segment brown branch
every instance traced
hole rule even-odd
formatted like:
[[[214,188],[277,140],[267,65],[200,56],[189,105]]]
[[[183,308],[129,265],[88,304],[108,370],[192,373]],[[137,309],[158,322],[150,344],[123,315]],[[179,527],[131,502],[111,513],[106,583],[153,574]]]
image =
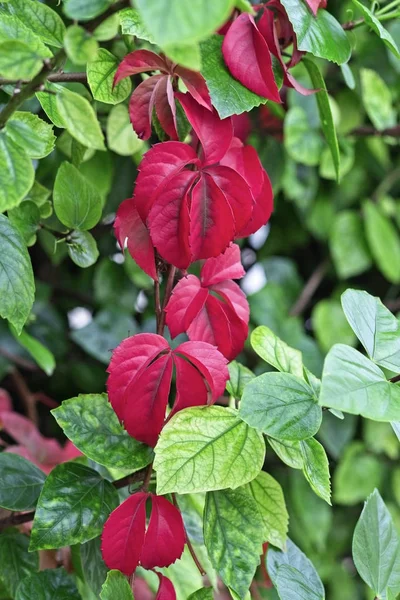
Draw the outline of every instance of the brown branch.
[[[39,367],[34,363],[17,355],[14,354],[3,348],[0,348],[0,355],[24,369],[31,371],[38,371]]]
[[[291,309],[289,314],[292,316],[298,316],[304,312],[311,300],[314,294],[322,282],[324,278],[329,267],[329,260],[327,259],[320,263],[314,271],[305,285],[299,297]]]
[[[373,136],[381,137],[386,136],[400,137],[400,125],[395,126],[391,127],[380,130],[377,129],[372,126],[364,126],[358,127],[354,129],[350,132],[350,135],[355,135],[360,137]]]
[[[87,77],[86,73],[82,72],[73,72],[69,73],[63,72],[49,74],[46,80],[55,83],[68,82],[87,83]],[[0,78],[0,86],[12,84],[29,84],[31,80],[22,80],[8,79]]]
[[[176,269],[173,265],[169,265],[168,271],[168,275],[164,297],[163,301],[162,310],[157,330],[158,335],[163,335],[164,330],[165,326],[166,314],[165,309],[167,305],[171,295],[174,284],[175,275],[176,273]]]
[[[361,25],[365,22],[364,18],[360,18],[360,19],[353,20],[342,24],[342,28],[345,30],[352,30]]]
[[[390,382],[395,383],[400,382],[400,374],[398,375],[397,375],[389,379]]]
[[[11,378],[18,394],[24,404],[27,416],[35,425],[38,425],[38,416],[36,406],[36,400],[35,395],[31,392],[24,379],[20,372],[15,368],[10,372]]]

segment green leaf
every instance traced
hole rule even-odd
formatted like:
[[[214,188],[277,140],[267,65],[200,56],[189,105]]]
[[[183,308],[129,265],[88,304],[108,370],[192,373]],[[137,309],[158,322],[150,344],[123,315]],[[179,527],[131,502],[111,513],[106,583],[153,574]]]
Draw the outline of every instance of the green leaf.
[[[30,541],[30,550],[60,548],[64,546],[88,541],[101,533],[104,524],[110,513],[118,504],[118,495],[117,490],[97,473],[91,469],[78,463],[71,462],[58,465],[48,476],[38,501]]]
[[[210,587],[205,587],[196,591],[189,596],[187,600],[213,600],[214,596],[213,593],[213,589]]]
[[[12,12],[45,43],[57,47],[62,48],[65,31],[65,26],[60,16],[48,6],[41,2],[33,0],[13,0],[11,7]]]
[[[339,301],[334,299],[327,299],[319,301],[314,307],[312,313],[312,324],[315,335],[323,351],[327,353],[335,343],[342,343],[354,346],[356,341],[355,337],[352,330],[349,326],[341,305]]]
[[[129,583],[126,577],[118,570],[112,570],[108,572],[106,580],[102,587],[100,595],[101,600],[135,600]]]
[[[315,166],[319,164],[324,143],[317,126],[311,126],[305,110],[299,106],[293,106],[286,114],[284,122],[284,140],[285,148],[291,158],[297,162],[310,166]]]
[[[50,120],[56,127],[65,128],[65,123],[57,107],[57,94],[75,94],[66,88],[60,85],[47,82],[45,84],[45,91],[36,93],[36,97],[39,101],[42,108]],[[57,144],[57,147],[60,139],[60,137]]]
[[[300,442],[300,448],[303,459],[303,472],[306,478],[314,492],[329,504],[331,504],[331,499],[330,477],[328,460],[324,448],[318,441],[313,438],[309,438]]]
[[[130,78],[125,78],[113,88],[113,80],[119,64],[118,59],[106,49],[100,48],[95,58],[87,64],[87,73],[88,83],[94,99],[107,104],[118,104],[127,98],[131,91],[132,86]]]
[[[76,230],[71,232],[67,239],[67,244],[68,254],[73,262],[81,268],[86,268],[95,264],[99,256],[96,240],[89,232]]]
[[[332,225],[330,240],[330,248],[336,271],[341,279],[345,279],[361,273],[368,269],[371,265],[371,256],[366,241],[361,218],[357,212],[348,210],[338,213],[334,218]]]
[[[35,75],[39,73],[43,65],[43,55],[23,42],[14,40],[11,40],[0,43],[0,74],[4,77],[12,79],[33,79]]]
[[[86,147],[101,150],[105,150],[103,135],[95,113],[92,107],[86,99],[74,92],[68,91],[68,93],[57,94],[56,99],[56,104],[57,110],[64,126],[70,134],[75,139]]]
[[[322,420],[322,412],[318,404],[312,388],[303,380],[293,375],[287,373],[269,372],[261,375],[249,383],[245,388],[240,405],[239,415],[249,425],[279,440],[296,441],[310,437],[318,431]]]
[[[13,208],[18,205],[31,188],[34,181],[34,171],[31,160],[27,156],[15,142],[3,132],[0,131],[0,179],[1,183],[0,190],[0,212]]]
[[[267,99],[260,96],[252,92],[246,88],[237,80],[233,78],[224,62],[221,49],[223,40],[223,36],[213,35],[201,44],[202,72],[207,84],[210,94],[212,102],[218,113],[221,119],[225,118],[234,114],[239,114],[249,111],[253,108],[266,103]]]
[[[64,44],[67,55],[74,64],[79,65],[84,65],[95,58],[98,50],[98,42],[92,35],[83,28],[78,25],[72,25],[67,29],[64,40]]]
[[[101,546],[101,538],[97,537],[85,543],[80,545],[80,555],[83,575],[89,587],[94,593],[97,599],[107,575],[107,567],[102,559]]]
[[[359,441],[354,441],[346,447],[338,465],[334,473],[333,486],[335,503],[346,505],[353,505],[363,501],[371,494],[375,487],[381,484],[383,476],[382,464],[379,459],[368,451],[363,442]]]
[[[400,283],[400,237],[398,232],[389,217],[383,214],[376,204],[368,200],[363,206],[365,221],[365,226],[366,234],[370,249],[376,263],[379,269],[388,280],[393,283]]]
[[[125,431],[110,404],[106,394],[85,394],[65,401],[56,409],[52,413],[65,434],[74,444],[80,450],[87,456],[98,463],[108,467],[123,469],[128,469],[133,472],[146,466],[152,461],[152,450],[147,446],[138,442]]]
[[[320,117],[321,127],[330,150],[335,168],[337,181],[339,181],[340,177],[340,155],[338,142],[334,120],[325,82],[319,67],[312,61],[308,59],[304,59],[303,61],[308,71],[314,89],[320,90],[316,94],[316,98]]]
[[[238,489],[234,490],[224,490],[207,493],[204,514],[204,540],[212,564],[225,584],[237,593],[240,598],[244,597],[252,581],[262,553],[262,545],[264,541],[264,526],[255,502],[247,490]]]
[[[13,227],[9,221],[4,215],[0,215],[0,316],[8,320],[16,329],[18,333],[20,333],[30,313],[34,301],[35,285],[31,262],[23,239],[18,230]]]
[[[325,359],[319,403],[323,406],[334,408],[353,414],[357,414],[378,421],[393,421],[400,420],[400,387],[387,381],[381,369],[355,349],[338,343],[330,351]]]
[[[257,506],[257,510],[261,517],[264,529],[263,536],[263,542],[267,541],[283,550],[286,545],[289,517],[286,507],[283,492],[279,483],[270,475],[262,471],[254,480],[247,485],[250,492]]]
[[[201,52],[199,43],[189,43],[191,44],[180,45],[169,45],[166,51],[170,60],[179,64],[192,70],[199,71],[201,70],[202,63],[201,60]]]
[[[15,143],[22,148],[29,157],[34,158],[42,158],[51,153],[54,147],[56,139],[53,131],[53,127],[32,113],[17,111],[12,116],[7,122],[6,131],[8,136],[12,138]]]
[[[393,101],[390,89],[376,71],[364,68],[360,70],[363,101],[367,114],[375,127],[380,130],[396,125],[396,113],[393,107]]]
[[[8,211],[8,218],[12,225],[17,228],[23,237],[26,245],[31,246],[36,242],[36,234],[39,229],[39,225],[41,218],[41,214],[37,205],[31,201],[26,201],[25,200],[18,206]]]
[[[179,412],[164,426],[155,450],[155,458],[154,467],[157,472],[157,494],[165,494],[170,492],[185,493],[216,490],[226,488],[236,488],[254,479],[261,470],[265,454],[265,447],[262,435],[244,423],[233,409],[215,406],[189,408]]]
[[[21,346],[25,348],[39,366],[48,376],[52,375],[56,366],[56,362],[54,356],[50,350],[43,345],[40,341],[36,339],[24,330],[18,335],[14,327],[11,326],[11,331],[14,337]]]
[[[131,124],[128,109],[125,105],[120,104],[111,108],[107,122],[107,139],[109,149],[122,156],[130,156],[142,150],[145,146],[143,141],[139,139]]]
[[[299,469],[303,469],[304,464],[303,460],[303,456],[301,450],[299,442],[279,441],[271,437],[267,437],[269,443],[273,449],[282,461],[286,464],[292,468]]]
[[[144,24],[156,42],[160,46],[168,53],[168,45],[186,45],[207,38],[227,20],[234,5],[233,0],[216,0],[211,4],[206,0],[194,0],[189,6],[178,0],[137,0],[136,5]]]
[[[388,587],[394,589],[397,594],[400,590],[400,539],[390,514],[378,491],[376,489],[369,497],[364,507],[354,532],[352,548],[354,562],[358,572],[367,585],[372,588],[376,595],[380,597]]]
[[[256,353],[265,361],[279,371],[292,374],[301,378],[303,377],[303,365],[301,352],[292,348],[275,335],[272,330],[265,326],[259,326],[251,333],[251,344]]]
[[[9,510],[16,511],[25,511],[34,509],[46,476],[40,469],[30,462],[17,454],[2,452],[0,455],[0,506]]]
[[[235,398],[240,399],[243,393],[246,384],[255,378],[255,375],[246,367],[240,363],[236,361],[232,361],[228,366],[230,378],[227,383],[226,388],[229,394]]]
[[[147,30],[143,23],[139,13],[136,9],[130,8],[125,8],[119,12],[120,21],[122,34],[127,35],[131,35],[143,40],[145,40],[155,45],[155,41],[153,37]]]
[[[280,600],[324,600],[325,596],[324,591],[319,582],[315,586],[313,581],[310,581],[306,575],[297,569],[288,565],[282,565],[276,574],[275,580],[275,584]]]
[[[52,58],[52,53],[35,33],[18,18],[12,14],[7,14],[1,14],[0,23],[0,43],[9,40],[14,40],[23,42],[36,52],[40,56],[44,58]]]
[[[366,23],[383,41],[393,54],[398,58],[400,58],[400,53],[397,45],[393,38],[390,34],[383,26],[377,17],[365,6],[357,0],[353,0],[353,3],[358,9],[361,13]]]
[[[17,589],[15,600],[48,600],[80,600],[81,598],[77,588],[73,577],[62,568],[52,568],[34,574],[22,580]]]
[[[348,289],[341,296],[342,306],[347,320],[371,359],[379,365],[395,372],[400,372],[400,324],[398,320],[382,303],[380,299],[371,295],[364,291]]]
[[[10,596],[14,597],[19,583],[31,574],[38,570],[39,564],[37,552],[28,553],[29,538],[20,533],[10,530],[2,533],[0,537],[0,578],[4,584]]]
[[[110,6],[114,0],[64,0],[64,11],[67,17],[74,20],[78,20],[86,21],[94,18],[106,11]]]
[[[96,189],[74,166],[67,162],[63,162],[59,168],[56,177],[54,185],[54,206],[55,212],[59,220],[70,229],[74,229],[87,230],[93,228],[98,222],[102,213],[102,203],[101,198]]]
[[[282,4],[286,11],[297,37],[297,46],[299,50],[309,52],[315,56],[329,60],[339,64],[347,63],[351,54],[351,49],[349,41],[345,32],[340,24],[330,13],[323,9],[319,9],[315,17],[304,0],[282,0]]]

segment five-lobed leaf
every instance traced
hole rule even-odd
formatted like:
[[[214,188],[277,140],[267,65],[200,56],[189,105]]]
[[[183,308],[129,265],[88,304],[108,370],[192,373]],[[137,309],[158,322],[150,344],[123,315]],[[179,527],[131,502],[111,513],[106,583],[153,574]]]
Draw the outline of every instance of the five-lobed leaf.
[[[11,453],[3,452],[0,456],[0,506],[9,510],[18,511],[32,510],[35,506],[46,477],[44,473],[36,466],[21,456]]]

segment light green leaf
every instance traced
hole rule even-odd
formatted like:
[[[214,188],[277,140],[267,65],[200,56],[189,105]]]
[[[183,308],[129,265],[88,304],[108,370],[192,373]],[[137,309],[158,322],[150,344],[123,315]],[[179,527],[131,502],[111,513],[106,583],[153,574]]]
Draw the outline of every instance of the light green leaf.
[[[11,4],[11,10],[21,21],[47,44],[61,48],[63,45],[63,40],[66,28],[61,18],[57,13],[44,3],[33,0],[14,0]]]
[[[387,381],[381,369],[355,349],[338,343],[331,349],[326,358],[323,371],[321,391],[319,401],[320,405],[338,409],[353,414],[359,414],[367,418],[379,421],[393,421],[400,420],[400,387]]]
[[[15,143],[22,148],[29,157],[34,158],[42,158],[51,153],[54,147],[56,139],[51,125],[42,120],[38,116],[28,112],[16,111],[7,122],[6,131],[8,136],[12,138]]]
[[[379,365],[395,372],[400,372],[400,322],[382,303],[380,299],[371,295],[364,291],[348,289],[341,296],[342,307],[349,323],[371,359]]]
[[[75,94],[61,85],[45,82],[45,92],[36,92],[36,97],[39,101],[42,108],[50,120],[56,127],[65,128],[65,123],[57,107],[57,94]],[[58,146],[59,139],[56,145]]]
[[[33,273],[30,258],[23,239],[18,230],[13,227],[9,221],[4,215],[0,215],[0,316],[8,320],[16,329],[18,333],[20,333],[30,313],[34,300],[35,286]]]
[[[264,526],[255,502],[247,491],[242,489],[224,490],[207,493],[204,515],[204,534],[205,544],[212,564],[225,584],[232,589],[243,599],[252,581],[262,553],[262,544],[264,540]]]
[[[43,371],[49,376],[53,374],[56,364],[54,356],[50,350],[43,345],[40,341],[36,339],[24,330],[18,335],[17,331],[11,325],[10,329],[14,337],[21,346],[25,348]]]
[[[218,113],[221,119],[225,118],[234,114],[239,114],[249,111],[253,108],[266,103],[267,99],[260,96],[247,89],[237,80],[233,78],[224,62],[221,49],[223,40],[223,36],[213,35],[201,44],[202,72],[207,84],[210,94],[212,102]]]
[[[369,201],[363,205],[365,220],[365,226],[366,234],[370,249],[376,263],[379,269],[388,280],[393,283],[400,283],[400,235],[390,219],[373,202]]]
[[[131,35],[143,40],[145,40],[153,44],[155,43],[154,39],[143,24],[139,13],[136,9],[130,8],[126,8],[119,12],[119,15],[122,33],[125,35]]]
[[[38,570],[39,564],[37,551],[32,553],[28,552],[29,539],[26,535],[10,530],[2,533],[0,537],[0,579],[4,584],[10,596],[14,597],[19,583],[31,574]]]
[[[88,82],[94,99],[107,104],[117,104],[125,100],[130,93],[132,87],[130,78],[125,78],[113,88],[113,80],[118,67],[119,62],[117,58],[106,49],[100,48],[94,59],[87,64],[87,72]]]
[[[352,547],[354,562],[358,572],[367,585],[372,588],[376,595],[381,597],[388,587],[396,591],[395,596],[400,590],[400,540],[390,514],[378,491],[376,489],[367,500],[355,529]]]
[[[318,441],[313,438],[309,438],[300,442],[300,448],[303,459],[303,472],[306,478],[314,492],[329,504],[331,504],[331,499],[330,477],[328,459],[323,447]]]
[[[62,568],[47,569],[23,579],[17,589],[15,600],[48,600],[80,600],[81,598],[77,588],[73,577]]]
[[[107,139],[109,149],[122,156],[129,156],[134,154],[145,148],[145,145],[143,141],[139,139],[131,124],[128,109],[124,104],[120,104],[111,108],[107,122]]]
[[[297,162],[311,166],[315,166],[319,164],[324,143],[317,127],[312,127],[307,117],[305,110],[299,106],[294,106],[287,111],[284,123],[284,142],[285,148],[291,158]]]
[[[279,441],[272,438],[268,436],[267,438],[269,443],[273,449],[282,461],[286,464],[292,468],[299,469],[303,469],[304,464],[303,460],[303,456],[301,450],[299,442]]]
[[[341,305],[339,301],[334,299],[325,299],[317,303],[314,307],[312,313],[312,325],[317,339],[323,351],[327,353],[335,343],[342,343],[354,346],[356,341],[354,334],[347,321]]]
[[[330,13],[323,9],[319,9],[315,17],[304,0],[282,0],[282,4],[286,11],[297,37],[297,45],[299,50],[309,52],[315,56],[329,60],[338,64],[342,64],[348,62],[351,52],[350,44],[346,34],[339,22]]]
[[[16,511],[25,511],[34,509],[41,490],[46,477],[42,470],[24,458],[16,454],[12,453],[2,452],[0,455],[0,506],[9,510]]]
[[[216,490],[226,488],[236,488],[254,479],[261,470],[265,454],[265,445],[261,434],[250,428],[238,417],[238,412],[232,409],[216,406],[190,408],[180,411],[164,426],[155,450],[155,458],[154,467],[157,472],[157,494],[165,494],[170,492],[187,493]]]
[[[187,600],[213,600],[214,596],[213,593],[213,589],[210,587],[205,587],[196,591],[189,596]]]
[[[22,41],[11,40],[0,43],[0,74],[4,77],[17,80],[22,79],[33,79],[35,75],[39,73],[43,66],[44,55]]]
[[[324,600],[325,596],[323,588],[319,583],[316,585],[308,579],[307,575],[295,568],[288,565],[284,564],[277,571],[275,579],[275,584],[280,600]]]
[[[126,577],[118,570],[112,570],[108,572],[106,580],[102,587],[100,595],[101,600],[135,600],[129,583]]]
[[[239,415],[249,425],[279,440],[296,441],[310,437],[318,431],[322,420],[322,412],[312,389],[305,381],[293,375],[287,373],[269,372],[261,375],[246,385],[240,405]]]
[[[72,25],[67,29],[64,40],[64,45],[68,56],[73,63],[77,65],[84,65],[95,58],[98,50],[98,42],[92,35],[83,28],[78,25]]]
[[[59,220],[70,229],[74,229],[87,230],[93,228],[98,222],[102,213],[102,203],[101,198],[96,189],[74,166],[67,162],[63,162],[59,168],[55,179],[53,196],[54,208],[56,214]]]
[[[320,90],[316,94],[316,98],[320,117],[321,127],[327,142],[331,153],[336,173],[337,180],[339,181],[340,177],[340,155],[338,142],[334,120],[325,82],[320,70],[316,63],[308,59],[304,59],[304,63],[308,71],[314,89]]]
[[[23,42],[36,52],[40,56],[44,58],[52,58],[52,53],[35,33],[18,18],[14,14],[1,14],[0,23],[0,43],[9,40],[14,40]]]
[[[104,41],[109,41],[114,39],[118,35],[120,22],[119,17],[119,12],[113,14],[103,21],[96,28],[93,33],[93,37],[99,42]]]
[[[335,503],[346,505],[353,505],[363,501],[371,494],[375,487],[380,486],[384,474],[381,461],[375,456],[367,450],[364,443],[360,441],[354,441],[346,447],[335,470],[333,482],[334,499]]]
[[[8,211],[8,217],[12,225],[17,228],[23,237],[27,246],[32,246],[36,240],[36,234],[38,230],[41,217],[40,211],[37,205],[31,201],[27,201],[25,200],[18,206]]]
[[[123,469],[128,469],[133,472],[147,466],[152,460],[152,449],[132,438],[123,428],[109,402],[106,394],[84,394],[63,402],[60,407],[51,412],[66,435],[74,444],[80,450],[87,456],[98,463],[108,467]]]
[[[259,326],[251,333],[251,344],[256,353],[265,361],[274,367],[279,371],[283,372],[290,373],[301,378],[303,377],[303,365],[301,352],[292,348],[275,335],[272,330],[265,326]]]
[[[68,91],[68,93],[57,94],[56,99],[56,104],[57,110],[65,127],[71,135],[75,139],[86,147],[93,148],[99,150],[105,150],[103,135],[95,113],[92,107],[86,99],[74,92]]]
[[[195,71],[200,71],[202,66],[201,57],[201,52],[199,43],[192,43],[183,45],[179,44],[173,45],[169,45],[164,49],[169,58],[174,62]]]
[[[341,279],[345,279],[361,273],[368,269],[371,265],[371,256],[367,244],[360,215],[354,211],[347,210],[338,213],[334,218],[331,228],[330,247],[332,257],[337,273]]]
[[[365,6],[357,0],[353,0],[353,3],[358,9],[361,13],[367,25],[382,39],[385,44],[396,57],[400,59],[400,53],[397,45],[393,38],[390,34],[381,23],[377,17]]]
[[[99,535],[110,513],[118,504],[118,495],[117,490],[97,473],[91,469],[78,463],[68,462],[59,465],[48,475],[37,504],[30,541],[30,550],[59,548],[87,541]]]
[[[95,238],[87,231],[76,230],[71,232],[67,239],[67,244],[68,254],[73,262],[81,268],[87,268],[95,264],[99,256],[99,252]]]
[[[286,545],[289,518],[282,489],[279,483],[270,475],[262,471],[254,480],[247,485],[248,488],[256,504],[263,523],[264,531],[264,542],[267,541],[283,550]]]
[[[362,68],[360,72],[363,101],[367,114],[375,127],[380,130],[396,125],[396,113],[393,107],[393,101],[391,91],[384,81],[377,72],[371,69]]]
[[[112,4],[113,0],[64,0],[64,12],[70,19],[86,21],[91,19],[103,13]]]
[[[34,181],[34,171],[31,160],[27,156],[15,142],[3,132],[0,131],[0,179],[1,183],[0,190],[0,212],[13,208],[18,205],[31,188]]]
[[[230,378],[226,384],[226,388],[229,394],[235,398],[240,399],[243,393],[246,384],[255,378],[255,375],[246,367],[240,363],[236,361],[232,361],[228,366]]]

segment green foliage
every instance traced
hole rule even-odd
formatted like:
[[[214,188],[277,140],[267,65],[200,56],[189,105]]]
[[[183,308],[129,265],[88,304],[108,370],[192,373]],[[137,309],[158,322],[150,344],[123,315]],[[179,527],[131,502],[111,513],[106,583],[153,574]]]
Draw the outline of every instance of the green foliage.
[[[24,458],[10,453],[1,453],[0,458],[0,506],[7,509],[20,511],[29,510],[34,508],[45,480],[45,476],[42,471]]]
[[[106,580],[102,588],[100,595],[101,600],[128,600],[133,599],[133,594],[130,586],[127,579],[122,575],[122,573],[116,570],[112,570],[108,572]]]
[[[31,30],[45,43],[58,48],[63,47],[63,40],[66,28],[62,19],[53,9],[43,3],[32,0],[14,0],[11,4],[11,12]]]
[[[63,125],[71,135],[76,140],[86,147],[104,151],[104,145],[103,136],[100,126],[93,109],[89,102],[84,98],[78,94],[68,91],[68,93],[57,94],[56,99],[56,109],[57,119],[56,126],[60,118]]]
[[[131,83],[129,78],[124,79],[113,88],[114,77],[119,63],[118,59],[105,49],[100,48],[95,56],[87,65],[87,72],[88,82],[94,99],[107,104],[118,104],[127,98],[131,91]]]
[[[98,41],[83,28],[78,25],[72,25],[67,29],[64,40],[65,49],[72,62],[77,65],[83,65],[92,60],[94,60],[98,50]]]
[[[73,577],[66,572],[62,567],[55,569],[48,569],[32,575],[24,579],[18,587],[15,598],[17,600],[27,600],[33,597],[38,600],[51,600],[55,598],[58,600],[80,600],[80,596]]]
[[[14,597],[19,585],[24,579],[38,570],[39,564],[38,556],[37,552],[28,552],[29,538],[25,535],[13,530],[8,530],[0,535],[0,578],[3,583],[5,588],[9,595]]]

